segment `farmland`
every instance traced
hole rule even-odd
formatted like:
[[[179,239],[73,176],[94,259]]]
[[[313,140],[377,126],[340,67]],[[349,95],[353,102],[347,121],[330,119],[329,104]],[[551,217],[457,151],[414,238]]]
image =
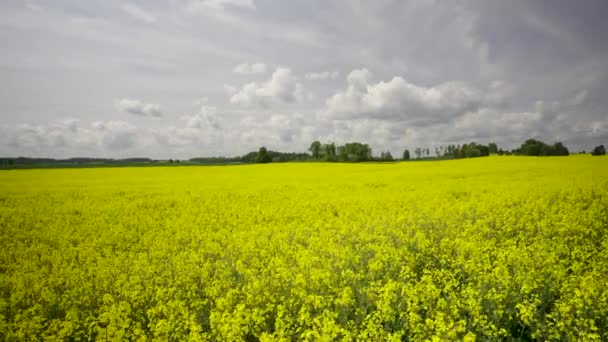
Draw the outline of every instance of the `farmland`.
[[[22,170],[0,171],[0,337],[4,340],[102,340],[227,341],[250,340],[493,340],[497,339],[608,340],[608,157],[572,156],[567,157],[493,157],[451,161],[374,164],[296,163],[232,166]]]

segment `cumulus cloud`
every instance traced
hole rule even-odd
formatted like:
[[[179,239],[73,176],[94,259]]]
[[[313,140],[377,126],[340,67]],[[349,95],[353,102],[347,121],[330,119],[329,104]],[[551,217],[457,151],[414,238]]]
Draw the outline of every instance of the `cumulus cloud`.
[[[367,143],[375,150],[385,150],[390,149],[391,145],[398,145],[401,138],[405,135],[403,127],[401,125],[382,120],[364,118],[361,119],[333,121],[331,124],[332,129],[324,139],[328,141],[334,141],[338,143],[343,143],[353,141],[359,141]]]
[[[80,120],[78,119],[73,118],[69,119],[66,119],[60,122],[60,126],[62,125],[69,131],[73,133],[75,133],[77,132],[79,128]]]
[[[375,82],[368,69],[356,69],[347,76],[347,87],[327,99],[325,107],[316,118],[331,128],[320,135],[323,139],[339,141],[355,140],[368,142],[377,149],[396,149],[415,146],[435,146],[442,144],[475,141],[483,143],[494,141],[510,149],[530,137],[553,141],[576,142],[582,135],[596,139],[605,135],[608,122],[597,120],[593,122],[576,119],[575,108],[586,101],[587,91],[583,90],[561,101],[551,100],[540,100],[521,106],[515,111],[507,102],[512,96],[512,86],[504,81],[490,82],[486,88],[478,88],[463,82],[449,81],[432,86],[424,86],[407,81],[401,77],[394,77],[388,81]]]
[[[278,103],[295,103],[301,101],[303,89],[301,85],[292,74],[290,69],[286,68],[277,68],[274,72],[269,80],[260,84],[254,82],[246,84],[236,93],[230,97],[230,102],[234,104],[245,105],[257,105],[265,107]]]
[[[223,85],[223,89],[228,95],[232,95],[238,91],[239,90],[235,87],[229,84],[225,84]]]
[[[43,7],[34,2],[30,0],[25,0],[24,3],[27,9],[34,11],[43,11],[44,9]]]
[[[512,112],[507,112],[492,108],[481,108],[476,111],[466,113],[462,116],[456,119],[453,125],[454,130],[451,134],[455,134],[454,138],[468,138],[472,139],[476,138],[506,140],[506,138],[522,139],[528,137],[534,137],[538,135],[546,123],[544,119],[546,118],[542,111],[538,108],[534,111]]]
[[[179,126],[171,126],[165,129],[151,131],[157,143],[165,146],[180,147],[197,146],[203,144],[220,144],[224,133],[220,118],[217,113],[217,108],[203,104],[197,113],[190,115],[185,115],[180,118],[183,124]]]
[[[47,134],[47,128],[43,126],[39,125],[23,124],[18,124],[15,126],[15,130],[9,137],[9,144],[16,147],[35,148],[40,145],[48,145]]]
[[[226,8],[224,7],[231,6],[241,8],[252,9],[256,8],[254,0],[191,0],[190,3],[194,6],[200,6],[209,8],[214,9],[218,9],[222,10]]]
[[[588,128],[586,131],[588,136],[598,138],[602,138],[604,139],[608,138],[608,119],[606,119],[602,121],[595,121],[591,122],[588,126]]]
[[[57,121],[50,124],[43,124],[35,125],[27,123],[23,123],[17,124],[13,127],[4,127],[3,137],[5,145],[10,146],[20,151],[28,152],[24,154],[38,153],[42,153],[46,154],[50,151],[60,150],[64,148],[85,147],[90,147],[97,144],[98,140],[98,135],[89,128],[83,127],[78,119],[67,119]]]
[[[267,70],[267,65],[263,63],[253,63],[251,64],[247,63],[243,63],[238,65],[233,68],[233,72],[239,74],[250,74],[265,73]]]
[[[216,107],[202,105],[199,113],[190,116],[186,116],[182,117],[186,122],[186,128],[191,128],[200,129],[205,128],[222,129],[222,127],[217,116],[217,111]]]
[[[2,127],[3,139],[3,145],[9,146],[13,156],[15,152],[27,156],[56,156],[69,157],[78,154],[85,156],[103,155],[107,151],[115,151],[119,153],[127,153],[138,145],[141,132],[132,124],[122,121],[97,121],[91,124],[83,124],[79,119],[66,119],[47,124],[34,125],[25,123],[17,124],[13,127]]]
[[[163,114],[158,104],[148,104],[144,103],[139,100],[133,99],[123,98],[117,102],[117,108],[125,113],[142,116],[161,117]]]
[[[583,103],[586,99],[588,93],[587,90],[582,90],[579,92],[573,97],[566,102],[570,105],[571,105],[575,106]]]
[[[338,78],[339,76],[339,72],[337,71],[324,71],[320,72],[312,72],[305,74],[305,78],[311,80],[327,80],[329,79],[334,80]]]
[[[153,14],[134,4],[130,3],[124,3],[121,8],[124,11],[133,17],[141,21],[148,23],[153,23],[157,21],[157,15]]]
[[[326,101],[326,108],[323,114],[326,118],[337,119],[369,118],[408,122],[415,125],[425,125],[452,118],[467,111],[476,109],[483,102],[483,94],[477,89],[461,82],[450,81],[431,87],[420,86],[409,82],[401,77],[394,77],[389,81],[385,82],[371,83],[371,73],[366,69],[359,69],[351,72],[347,77],[347,88],[335,94]]]
[[[104,147],[112,149],[128,149],[134,147],[136,140],[137,131],[136,127],[129,123],[122,121],[117,121],[99,122],[93,122],[92,126],[100,135],[100,144]]]
[[[300,143],[303,130],[309,128],[303,115],[298,113],[289,114],[279,113],[274,113],[263,119],[251,116],[243,118],[240,122],[240,138],[243,143],[250,144],[270,145],[276,147],[285,147],[292,143]]]
[[[171,0],[170,3],[183,13],[189,16],[202,16],[212,18],[223,23],[234,24],[243,24],[244,22],[242,17],[243,11],[252,11],[256,9],[255,0]]]

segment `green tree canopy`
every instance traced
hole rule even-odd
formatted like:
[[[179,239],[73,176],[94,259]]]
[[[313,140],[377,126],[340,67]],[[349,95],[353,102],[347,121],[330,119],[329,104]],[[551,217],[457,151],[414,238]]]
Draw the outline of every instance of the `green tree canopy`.
[[[272,161],[272,159],[268,153],[266,147],[260,147],[260,148],[256,156],[255,161],[257,163],[268,163]]]
[[[604,155],[606,154],[606,149],[604,145],[599,145],[594,148],[591,154],[595,156]]]
[[[557,142],[553,145],[549,145],[541,141],[533,139],[528,139],[517,149],[514,152],[517,154],[529,156],[565,156],[569,155],[569,151],[561,142]]]
[[[315,142],[312,142],[308,150],[310,151],[313,159],[319,159],[321,155],[322,146],[321,142],[317,141],[313,141]]]

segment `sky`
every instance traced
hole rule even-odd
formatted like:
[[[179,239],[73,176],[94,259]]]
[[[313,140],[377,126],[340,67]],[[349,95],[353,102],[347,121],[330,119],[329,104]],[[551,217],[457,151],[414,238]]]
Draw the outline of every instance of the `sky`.
[[[399,156],[403,150],[450,144],[498,142],[499,147],[512,149],[530,137],[549,142],[562,141],[574,152],[608,142],[608,0],[465,1],[401,0],[146,0],[2,0],[0,8],[0,156],[57,157],[139,157],[183,159],[202,156],[239,155],[265,146],[272,150],[305,152],[312,141],[343,143],[355,141],[368,143],[376,155],[385,150]]]

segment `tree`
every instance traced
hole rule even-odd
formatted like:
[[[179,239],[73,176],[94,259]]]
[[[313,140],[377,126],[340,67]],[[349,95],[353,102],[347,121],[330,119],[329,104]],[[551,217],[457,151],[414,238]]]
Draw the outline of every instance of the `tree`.
[[[557,142],[553,145],[549,145],[541,141],[533,139],[527,139],[518,149],[514,150],[514,153],[529,156],[565,156],[569,155],[569,151],[561,142]]]
[[[347,161],[360,162],[367,161],[372,159],[372,151],[369,145],[356,142],[348,143],[343,146],[339,147],[339,152],[340,160]]]
[[[488,144],[489,153],[492,154],[497,154],[498,152],[498,148],[496,143],[492,142]]]
[[[394,160],[390,152],[391,151],[386,151],[388,152],[381,152],[380,159],[380,161],[394,161]]]
[[[258,152],[256,156],[255,161],[257,163],[270,163],[272,160],[271,156],[269,155],[267,150],[266,147],[261,147]]]
[[[323,154],[326,161],[336,161],[336,147],[334,143],[330,143],[332,144],[324,144],[322,147]]]
[[[319,141],[316,141],[312,142],[308,150],[310,151],[313,159],[318,159],[320,158],[322,146],[320,142]]]
[[[453,158],[454,156],[454,149],[453,145],[450,144],[445,147],[443,155],[445,157]]]
[[[410,160],[410,153],[408,149],[405,149],[403,153],[403,160],[405,161]]]
[[[489,156],[490,154],[490,150],[488,146],[472,143],[473,147],[479,150],[480,152],[480,156]]]
[[[339,146],[337,149],[338,155],[337,157],[339,161],[348,161],[348,157],[345,146]]]
[[[592,151],[591,155],[596,156],[605,155],[606,153],[606,149],[604,145],[598,145],[600,146],[596,146]]]
[[[553,153],[549,155],[564,156],[568,156],[569,154],[569,150],[560,142],[556,142],[552,147],[551,152]]]
[[[541,154],[541,150],[545,144],[543,142],[533,139],[527,139],[516,151],[516,153],[529,156],[538,156]]]
[[[480,157],[481,155],[481,153],[479,149],[475,147],[469,146],[465,151],[465,157],[467,158],[471,158]]]

